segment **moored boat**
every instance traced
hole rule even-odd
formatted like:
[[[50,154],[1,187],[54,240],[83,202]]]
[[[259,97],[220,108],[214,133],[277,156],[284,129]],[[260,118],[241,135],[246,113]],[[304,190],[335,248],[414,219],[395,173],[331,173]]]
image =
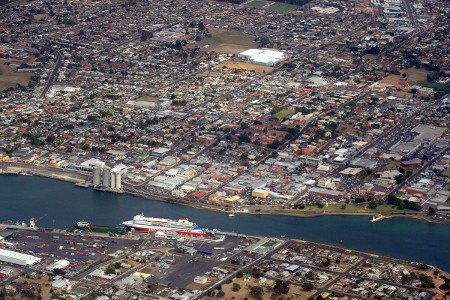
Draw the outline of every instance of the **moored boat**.
[[[182,218],[178,220],[159,218],[150,217],[146,217],[141,214],[134,216],[133,220],[123,222],[124,226],[129,229],[133,229],[138,231],[155,232],[163,232],[165,233],[170,232],[175,233],[178,235],[188,236],[205,237],[208,235],[203,228],[196,225],[195,223],[191,222],[186,218]]]

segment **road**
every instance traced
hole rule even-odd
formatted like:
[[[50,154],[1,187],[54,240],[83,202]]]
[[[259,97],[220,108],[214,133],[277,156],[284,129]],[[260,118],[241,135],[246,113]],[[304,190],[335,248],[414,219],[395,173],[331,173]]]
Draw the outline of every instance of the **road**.
[[[450,151],[450,146],[448,146],[448,147],[444,149],[433,158],[426,163],[411,176],[406,180],[400,184],[398,185],[390,191],[389,191],[388,195],[392,195],[394,194],[409,183],[415,179],[423,172],[438,160],[444,156],[444,155]]]
[[[60,68],[62,67],[63,62],[63,58],[61,54],[57,49],[56,51],[56,56],[57,60],[55,65],[54,68],[49,76],[48,80],[45,86],[40,95],[41,98],[46,98],[47,93],[48,91],[53,85]]]
[[[203,291],[198,295],[197,295],[195,299],[201,299],[206,296],[211,291],[215,290],[217,286],[221,285],[222,284],[230,279],[234,278],[238,272],[240,272],[244,273],[251,268],[261,261],[263,259],[271,256],[275,253],[281,248],[286,246],[287,245],[285,241],[282,242],[282,243],[267,253],[261,256],[249,264],[242,268],[230,274],[209,287]],[[232,258],[228,259],[231,260]]]

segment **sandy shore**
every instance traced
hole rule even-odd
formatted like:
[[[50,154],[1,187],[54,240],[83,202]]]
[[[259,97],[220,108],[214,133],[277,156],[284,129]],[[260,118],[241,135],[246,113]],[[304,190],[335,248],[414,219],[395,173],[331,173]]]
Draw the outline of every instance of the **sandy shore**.
[[[40,166],[26,163],[8,162],[0,162],[0,174],[27,174],[41,176],[64,181],[76,184],[82,184],[91,179],[91,173],[48,166]],[[287,216],[304,217],[314,217],[328,215],[343,215],[366,216],[371,216],[379,213],[378,211],[368,212],[332,211],[316,211],[295,209],[269,209],[258,206],[253,207],[246,207],[248,210],[247,214],[283,215]],[[203,203],[195,203],[187,199],[175,198],[175,197],[152,194],[136,190],[130,187],[124,186],[124,193],[140,197],[151,200],[155,200],[187,206],[194,208],[207,210],[224,213],[229,213],[232,211],[237,214],[244,213],[242,208],[238,208],[242,211],[236,211],[232,208],[216,206]],[[380,212],[391,218],[397,217],[400,218],[411,218],[432,223],[439,223],[450,224],[450,221],[440,221],[436,220],[422,212],[403,211],[401,212]]]

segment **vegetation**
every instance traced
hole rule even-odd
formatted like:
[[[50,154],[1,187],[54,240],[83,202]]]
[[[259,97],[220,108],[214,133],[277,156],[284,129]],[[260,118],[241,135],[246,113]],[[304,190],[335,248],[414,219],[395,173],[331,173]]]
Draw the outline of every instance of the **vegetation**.
[[[276,117],[278,120],[283,121],[288,118],[295,114],[296,112],[296,110],[294,109],[283,109],[275,114],[274,117]]]
[[[234,292],[238,292],[241,288],[240,284],[236,283],[233,283],[232,287],[232,291]]]
[[[94,291],[92,292],[86,296],[81,298],[81,300],[92,300],[96,299],[96,298],[101,296],[104,295],[104,294],[98,291]]]
[[[289,291],[289,285],[286,281],[278,280],[277,280],[273,288],[274,293],[279,295],[283,294],[287,294]]]
[[[250,294],[253,298],[258,299],[263,299],[264,291],[262,287],[258,286],[253,286],[251,287],[250,288]]]
[[[415,84],[423,87],[432,88],[436,90],[437,91],[444,91],[448,92],[450,87],[449,85],[443,83],[439,83],[435,82],[423,81],[425,82],[419,82]]]
[[[418,204],[417,203],[408,201],[402,200],[397,197],[393,195],[389,195],[387,198],[387,202],[395,206],[400,210],[407,209],[419,211],[421,210],[421,206]]]
[[[293,4],[287,3],[278,2],[273,4],[268,8],[271,10],[279,12],[289,12],[298,9],[298,5],[297,4]]]
[[[115,274],[116,270],[116,268],[115,264],[110,264],[105,270],[105,272],[104,272],[106,275]]]
[[[303,290],[308,292],[313,290],[314,289],[314,285],[312,283],[308,282],[304,282],[301,286]]]
[[[53,272],[55,275],[59,275],[61,276],[65,275],[66,272],[60,269],[56,268],[53,270]]]
[[[245,4],[246,7],[255,8],[260,8],[266,5],[266,3],[262,1],[254,0],[256,1],[252,1]]]

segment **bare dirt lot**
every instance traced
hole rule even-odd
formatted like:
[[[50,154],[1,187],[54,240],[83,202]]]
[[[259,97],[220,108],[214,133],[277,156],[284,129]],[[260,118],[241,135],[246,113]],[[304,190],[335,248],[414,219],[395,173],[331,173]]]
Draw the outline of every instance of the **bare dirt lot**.
[[[430,72],[424,69],[408,68],[410,69],[400,70],[401,75],[389,75],[381,80],[380,82],[382,83],[395,85],[403,81],[404,80],[410,85],[412,85],[420,81],[426,81],[427,76]],[[404,74],[407,76],[403,77],[403,75]]]
[[[159,100],[159,98],[157,97],[145,96],[143,96],[139,98],[136,101],[154,102],[158,102]]]
[[[267,66],[258,65],[243,61],[227,61],[220,64],[221,67],[225,66],[229,68],[236,69],[249,70],[261,73],[265,72],[269,72],[273,70],[273,67]]]
[[[0,59],[0,92],[9,88],[14,87],[18,84],[24,85],[24,86],[28,85],[29,80],[33,74],[30,73],[24,73],[15,71],[15,70],[7,65],[7,63],[21,63],[21,61],[12,59]]]
[[[226,284],[222,286],[222,290],[225,294],[224,299],[234,299],[238,300],[249,299],[254,299],[250,294],[250,287],[255,286],[259,286],[263,288],[264,292],[262,299],[266,300],[273,299],[277,299],[277,295],[273,294],[272,289],[274,281],[269,279],[263,283],[258,282],[258,280],[252,278],[248,282],[241,278],[234,278],[232,284]],[[281,295],[285,299],[305,300],[312,296],[316,291],[307,292],[303,291],[300,287],[290,284],[289,287],[289,292],[285,295]],[[240,288],[233,291],[233,283],[238,284]],[[215,298],[209,297],[204,298],[207,299],[213,299]]]
[[[208,28],[210,36],[195,45],[202,48],[207,51],[214,51],[218,53],[236,54],[244,51],[250,48],[256,48],[257,46],[252,35],[246,34],[242,32],[231,30],[216,28]]]

